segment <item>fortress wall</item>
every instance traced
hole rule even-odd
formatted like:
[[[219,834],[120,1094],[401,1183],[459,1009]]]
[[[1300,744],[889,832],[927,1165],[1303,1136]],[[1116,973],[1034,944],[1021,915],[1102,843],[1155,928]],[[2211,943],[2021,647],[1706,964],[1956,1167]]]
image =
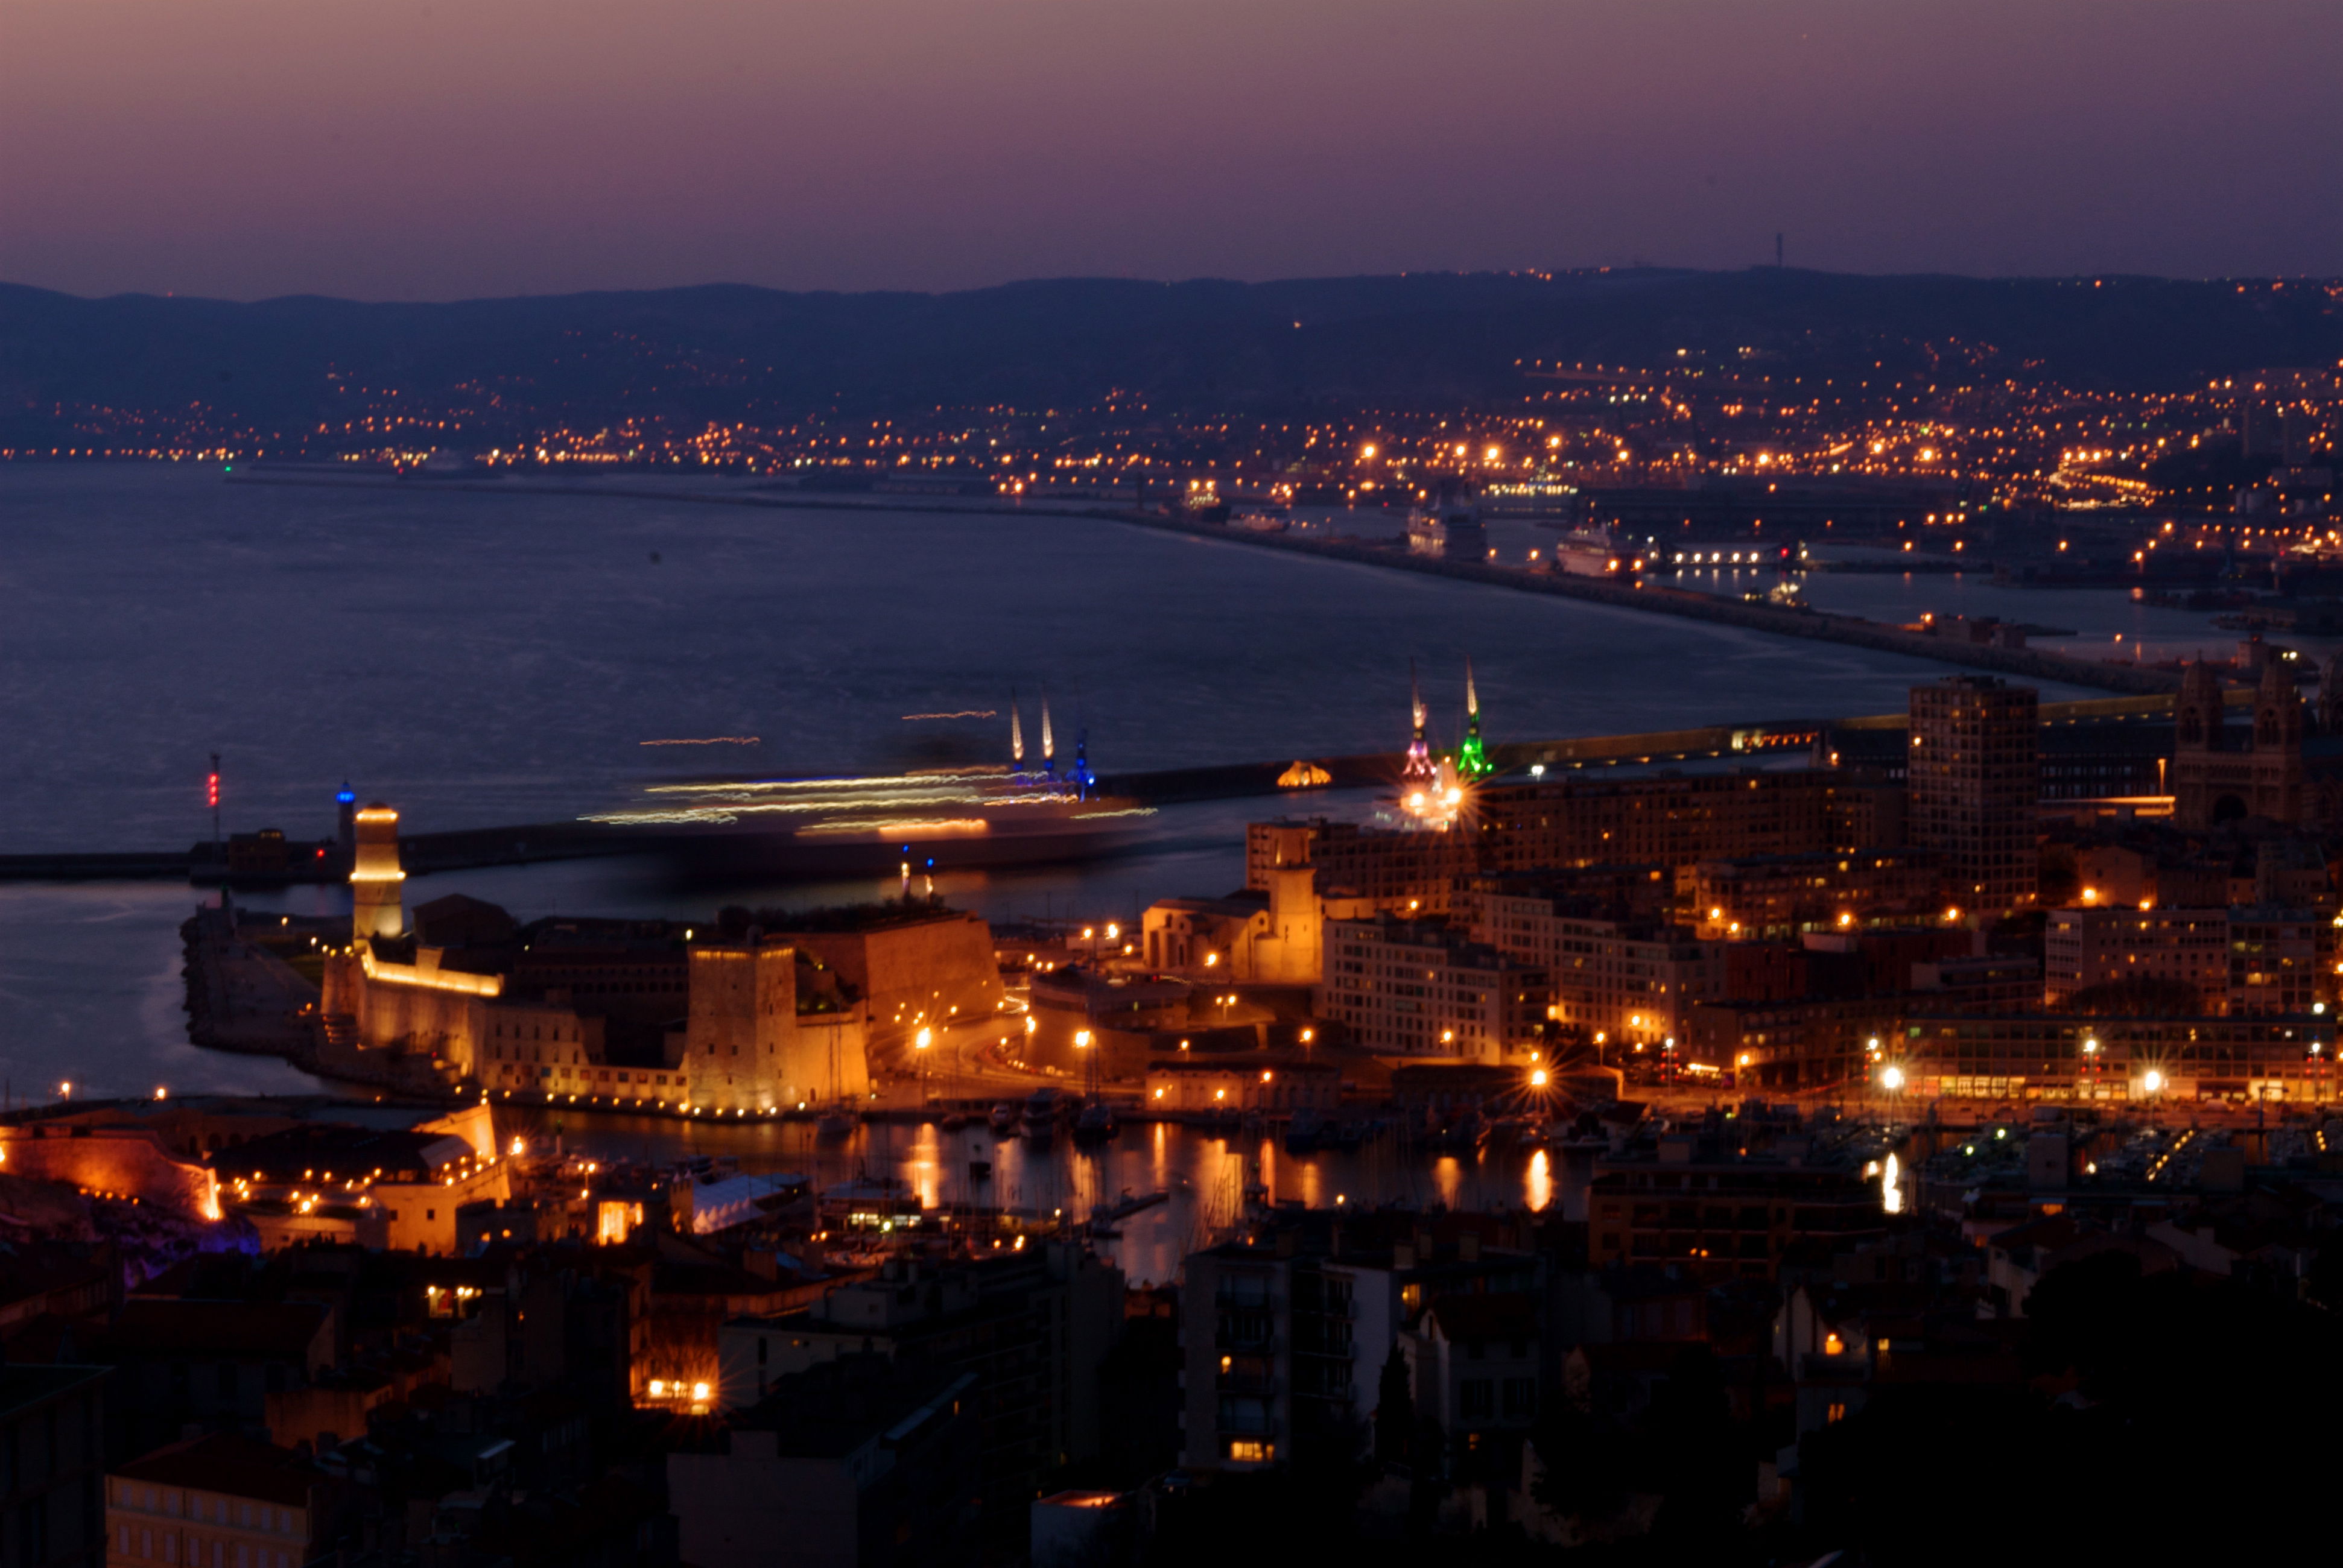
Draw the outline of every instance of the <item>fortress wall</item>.
[[[0,1169],[18,1177],[64,1183],[86,1192],[129,1198],[208,1220],[220,1217],[216,1179],[210,1168],[174,1157],[152,1131],[128,1128],[49,1128],[38,1124],[0,1129]]]
[[[931,1022],[956,1006],[960,1017],[985,1016],[996,1010],[1003,994],[988,924],[973,913],[958,912],[935,920],[866,931],[788,934],[787,940],[838,973],[862,994],[874,1030],[910,1030],[917,1014],[927,1012]]]

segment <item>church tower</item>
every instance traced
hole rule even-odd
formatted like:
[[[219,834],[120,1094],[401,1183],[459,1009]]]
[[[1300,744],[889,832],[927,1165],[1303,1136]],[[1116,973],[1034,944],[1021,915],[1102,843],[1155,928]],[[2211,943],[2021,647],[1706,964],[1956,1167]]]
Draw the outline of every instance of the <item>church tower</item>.
[[[2303,819],[2305,769],[2303,754],[2304,714],[2300,693],[2285,661],[2274,658],[2266,663],[2258,692],[2255,709],[2251,805],[2254,815],[2290,825]]]
[[[2222,750],[2224,708],[2220,681],[2209,666],[2199,659],[2187,667],[2176,703],[2176,746],[2180,752]]]
[[[2300,749],[2303,733],[2303,713],[2299,691],[2282,660],[2272,658],[2265,664],[2257,695],[2254,739],[2256,752],[2268,747]]]

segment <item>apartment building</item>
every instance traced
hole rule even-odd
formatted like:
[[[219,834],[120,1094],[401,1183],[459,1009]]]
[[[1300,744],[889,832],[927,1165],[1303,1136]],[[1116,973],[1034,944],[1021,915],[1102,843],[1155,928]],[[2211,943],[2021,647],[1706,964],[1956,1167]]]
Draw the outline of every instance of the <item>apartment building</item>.
[[[1406,919],[1384,913],[1371,919],[1327,921],[1323,987],[1320,990],[1319,1015],[1347,1029],[1357,1044],[1373,1052],[1494,1062],[1513,1051],[1532,1049],[1545,1034],[1552,998],[1547,970],[1473,939],[1465,928],[1443,919]]]

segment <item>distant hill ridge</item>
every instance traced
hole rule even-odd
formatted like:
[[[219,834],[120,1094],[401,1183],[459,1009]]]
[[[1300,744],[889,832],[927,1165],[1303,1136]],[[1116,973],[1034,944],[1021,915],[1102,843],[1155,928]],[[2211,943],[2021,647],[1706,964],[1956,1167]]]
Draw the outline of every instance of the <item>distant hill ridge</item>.
[[[947,405],[1079,406],[1121,390],[1164,407],[1247,411],[1342,406],[1416,410],[1512,402],[1527,390],[1522,360],[1654,365],[1685,349],[1715,360],[1753,351],[1784,375],[2038,376],[2092,388],[2177,387],[2264,365],[2333,366],[2343,357],[2343,284],[2294,280],[2028,279],[1856,276],[1761,267],[1730,274],[1645,269],[1555,274],[1434,274],[1265,282],[1043,279],[959,293],[792,293],[734,285],[427,304],[372,304],[300,296],[247,304],[142,295],[94,299],[0,284],[0,445],[30,445],[70,426],[73,409],[204,411],[220,427],[310,431],[394,390],[423,410],[454,411],[475,436],[558,419],[589,428],[629,417],[775,423],[828,409],[881,417]]]

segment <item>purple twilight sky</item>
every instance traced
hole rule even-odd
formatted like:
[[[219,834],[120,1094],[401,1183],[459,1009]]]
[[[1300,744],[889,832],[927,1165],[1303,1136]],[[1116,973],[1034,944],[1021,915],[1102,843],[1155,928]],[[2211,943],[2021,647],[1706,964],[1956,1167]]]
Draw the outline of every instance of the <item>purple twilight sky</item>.
[[[960,287],[1041,275],[1280,276],[1651,263],[1731,268],[1766,259],[1783,229],[1792,264],[1835,270],[2207,275],[2343,272],[2343,0],[10,0],[0,11],[0,278],[87,294],[169,290],[246,298],[296,292],[417,299],[738,280],[795,288]]]

